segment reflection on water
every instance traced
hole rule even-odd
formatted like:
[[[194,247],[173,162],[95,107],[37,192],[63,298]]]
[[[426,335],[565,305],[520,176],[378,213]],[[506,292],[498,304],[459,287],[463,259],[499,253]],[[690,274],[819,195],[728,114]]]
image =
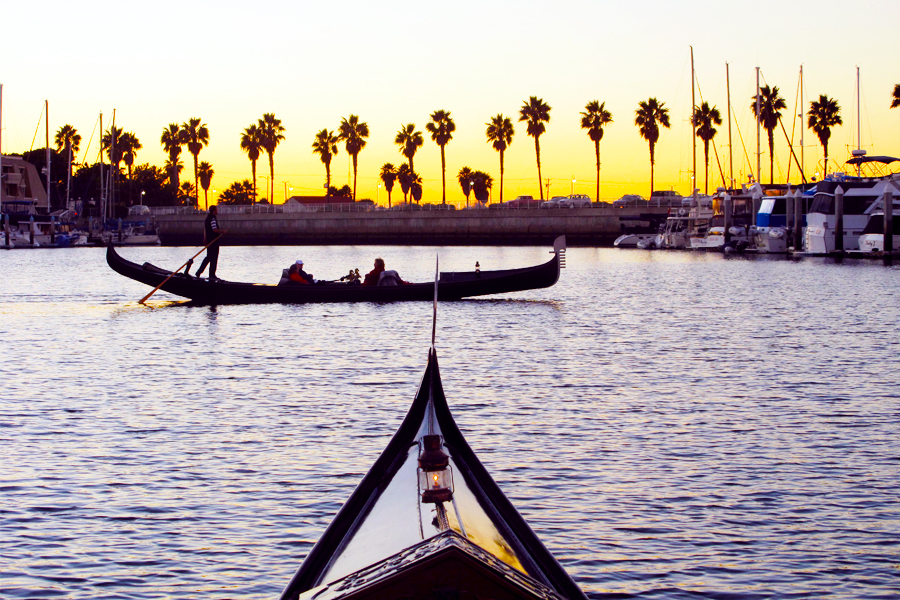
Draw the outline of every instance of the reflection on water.
[[[896,374],[900,369],[900,267],[857,261],[754,259],[680,253],[571,249],[561,282],[551,289],[440,305],[438,347],[447,396],[457,421],[482,461],[545,544],[591,597],[766,597],[851,598],[896,596],[900,405]],[[157,292],[148,308],[136,303],[149,289],[110,272],[99,249],[13,251],[0,254],[5,277],[0,287],[0,460],[2,471],[0,595],[6,598],[180,597],[269,598],[276,596],[401,422],[424,370],[431,327],[429,303],[283,306],[190,306]],[[222,249],[219,276],[234,280],[276,282],[282,268],[300,256],[319,278],[334,278],[381,256],[406,279],[423,281],[433,277],[434,248],[230,248]],[[440,248],[443,270],[511,268],[545,261],[548,248]],[[124,256],[172,268],[191,254],[184,248],[132,248]]]

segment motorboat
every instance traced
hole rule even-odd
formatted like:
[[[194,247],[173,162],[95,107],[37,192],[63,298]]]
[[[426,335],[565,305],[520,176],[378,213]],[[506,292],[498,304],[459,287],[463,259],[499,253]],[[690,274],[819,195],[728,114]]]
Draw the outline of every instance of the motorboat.
[[[817,183],[814,199],[807,215],[807,226],[804,239],[804,254],[825,255],[837,252],[860,251],[861,238],[874,214],[884,211],[883,200],[885,193],[889,188],[895,199],[900,195],[900,173],[892,173],[888,175],[872,177],[848,176],[842,173],[837,173]],[[836,248],[837,210],[836,198],[839,192],[843,198],[843,243],[840,248]],[[881,156],[859,156],[846,162],[858,165],[870,162],[889,164],[900,159]],[[867,238],[870,244],[873,238]]]

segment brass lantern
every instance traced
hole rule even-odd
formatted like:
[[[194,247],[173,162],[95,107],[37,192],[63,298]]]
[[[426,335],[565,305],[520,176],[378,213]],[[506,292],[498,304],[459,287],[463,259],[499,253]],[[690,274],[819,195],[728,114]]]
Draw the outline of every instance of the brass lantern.
[[[440,503],[452,500],[453,490],[452,469],[449,465],[449,457],[442,449],[442,440],[440,435],[424,435],[423,440],[423,448],[418,460],[419,467],[418,471],[419,487],[422,492],[422,501],[426,503]]]

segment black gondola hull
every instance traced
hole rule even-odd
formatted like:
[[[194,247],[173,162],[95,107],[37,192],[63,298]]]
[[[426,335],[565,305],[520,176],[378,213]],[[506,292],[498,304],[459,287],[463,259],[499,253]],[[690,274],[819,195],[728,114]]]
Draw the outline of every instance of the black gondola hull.
[[[231,282],[221,280],[213,282],[179,273],[175,274],[147,263],[140,265],[122,258],[111,245],[107,247],[107,261],[110,267],[119,274],[155,288],[161,284],[161,290],[203,304],[321,303],[354,302],[428,301],[434,299],[434,282],[395,286],[365,286],[342,283],[322,283],[310,285],[292,285],[282,286],[263,284]],[[556,251],[552,259],[542,265],[510,270],[474,272],[441,272],[438,287],[438,300],[458,300],[469,297],[497,294],[550,287],[558,281],[561,266],[560,251]]]

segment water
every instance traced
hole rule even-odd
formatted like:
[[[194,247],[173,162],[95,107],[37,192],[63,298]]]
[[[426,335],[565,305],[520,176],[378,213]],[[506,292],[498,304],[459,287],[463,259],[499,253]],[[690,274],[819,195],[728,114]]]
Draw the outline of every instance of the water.
[[[591,598],[900,598],[900,294],[900,269],[875,262],[771,259],[605,249],[570,249],[562,279],[554,288],[440,305],[437,344],[448,401],[467,440],[537,534]],[[424,369],[431,332],[430,303],[191,307],[158,293],[149,309],[135,303],[149,289],[109,271],[101,249],[6,251],[0,258],[0,461],[2,468],[0,516],[0,595],[4,598],[275,598],[401,422]],[[338,277],[354,266],[366,273],[377,254],[406,279],[426,280],[433,275],[435,248],[233,248],[222,249],[219,276],[235,280],[276,281],[281,269],[300,257],[317,277]],[[441,269],[510,268],[546,261],[548,248],[441,248]],[[122,249],[124,256],[172,268],[191,255],[186,248]]]

